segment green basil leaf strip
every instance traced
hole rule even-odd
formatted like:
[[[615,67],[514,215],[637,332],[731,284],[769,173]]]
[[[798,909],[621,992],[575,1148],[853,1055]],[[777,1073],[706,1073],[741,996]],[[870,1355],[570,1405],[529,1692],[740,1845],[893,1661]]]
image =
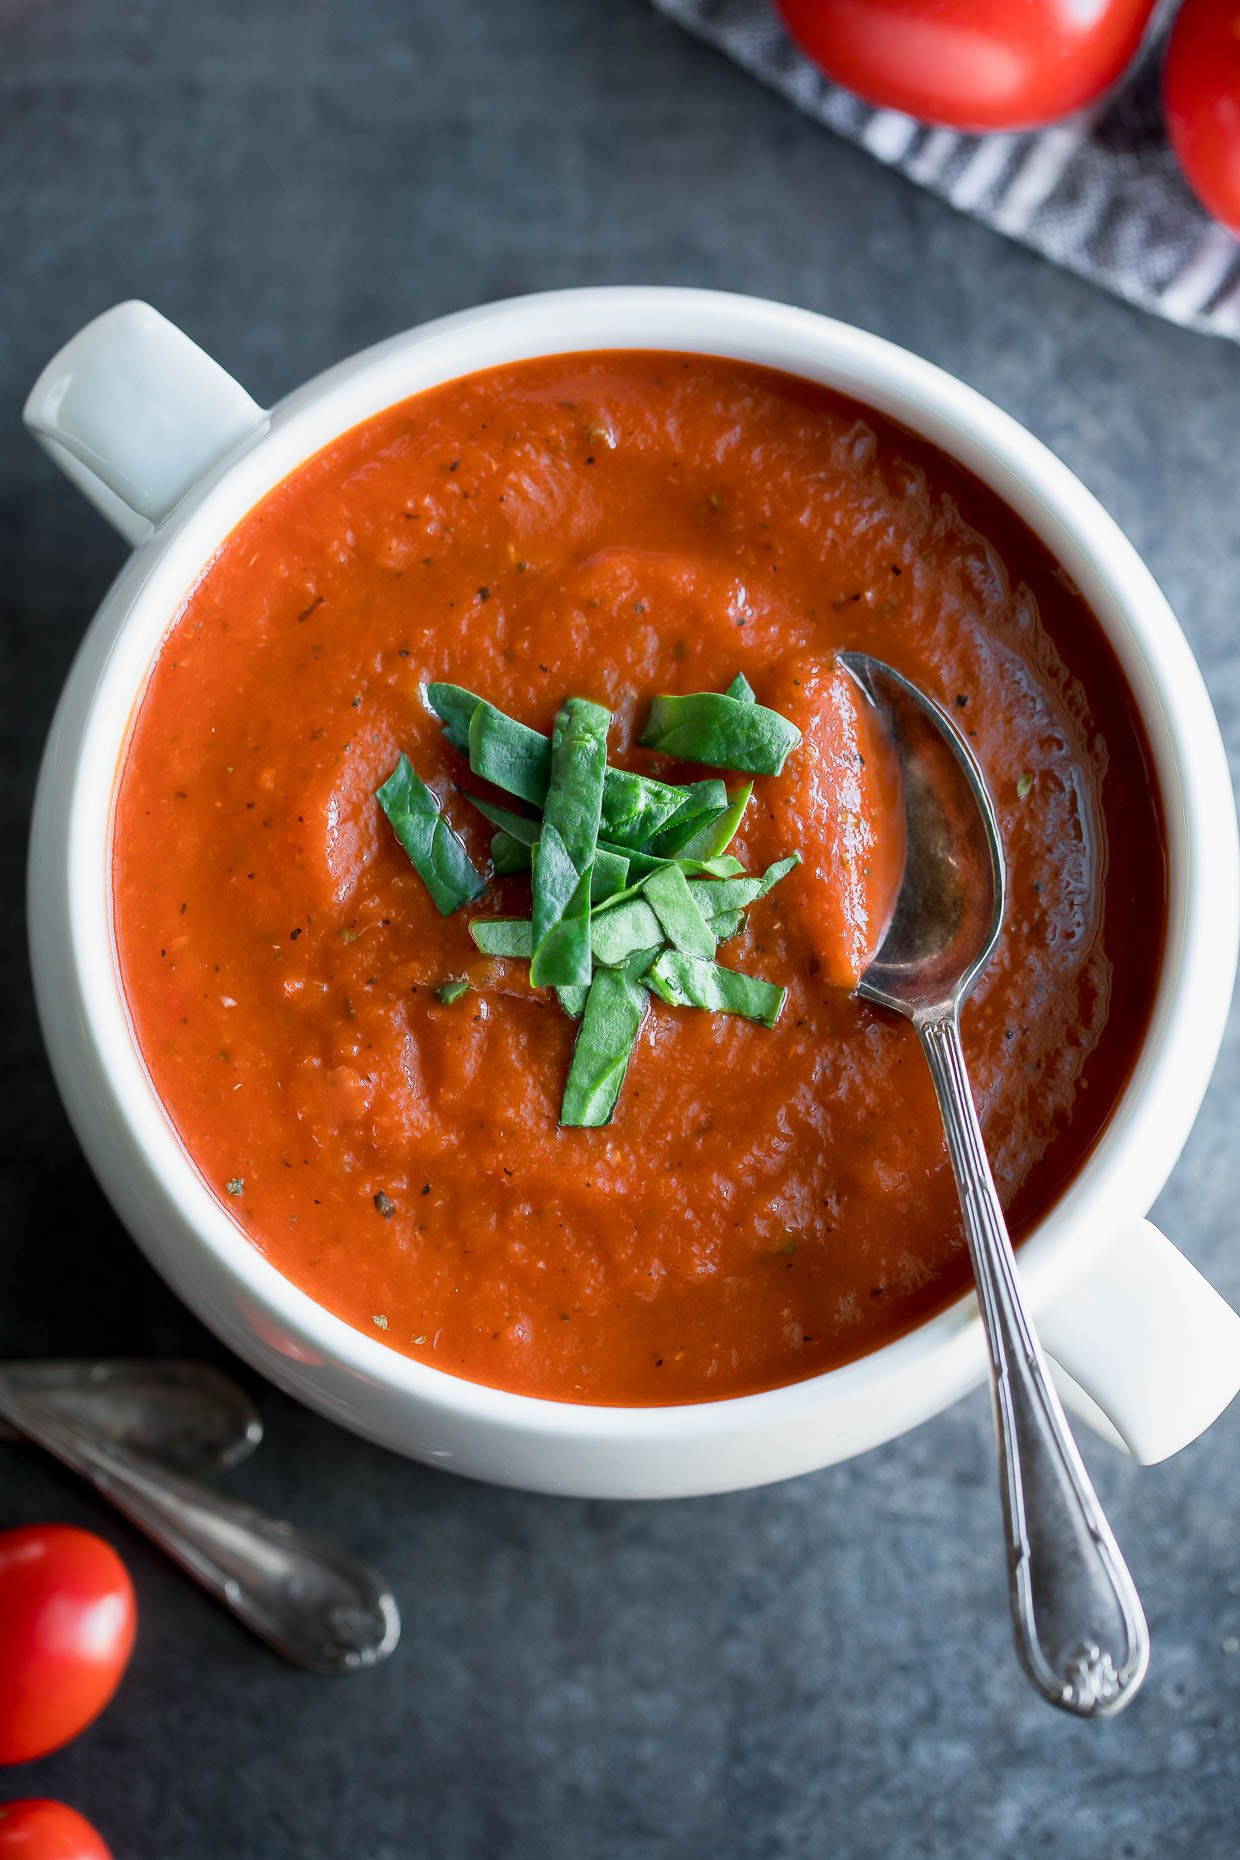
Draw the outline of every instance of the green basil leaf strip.
[[[695,878],[689,887],[700,910],[709,923],[720,914],[744,908],[764,897],[800,863],[800,854],[793,854],[773,864],[760,876],[740,876],[718,880]]]
[[[501,830],[492,836],[491,855],[493,869],[496,876],[507,876],[531,871],[532,853],[529,845]]]
[[[635,850],[628,853],[630,882],[670,864],[678,864],[688,877],[704,876],[724,878],[742,873],[743,867],[740,861],[729,855],[704,861],[677,857],[663,858],[655,856],[644,850]],[[614,850],[600,841],[600,850]]]
[[[541,819],[537,817],[520,815],[493,803],[471,795],[464,795],[465,799],[496,827],[529,847],[534,845],[541,831]]]
[[[634,852],[630,857],[629,883],[625,889],[598,901],[593,905],[594,914],[612,909],[629,899],[643,894],[645,881],[652,873],[674,866],[689,876],[728,878],[743,873],[740,861],[728,855],[707,861],[674,859],[655,859],[641,852]]]
[[[753,774],[779,775],[789,752],[800,742],[800,731],[779,713],[753,702],[718,693],[702,692],[682,696],[660,695],[652,700],[649,722],[640,740],[644,746],[678,759]]]
[[[439,799],[419,777],[403,753],[395,769],[375,795],[404,849],[425,884],[441,916],[448,915],[485,892],[487,884],[472,863],[464,845],[442,813]]]
[[[633,982],[641,982],[665,947],[665,943],[661,942],[645,949],[636,951],[619,966],[621,972],[628,976]]]
[[[713,922],[719,916],[748,906],[760,897],[761,878],[746,875],[724,880],[693,879],[690,883],[690,889],[701,912],[708,922]]]
[[[727,691],[725,695],[739,702],[746,703],[752,703],[756,701],[754,692],[743,672],[739,672]]]
[[[593,978],[578,1033],[560,1111],[560,1125],[570,1127],[600,1127],[610,1122],[646,1012],[646,995],[641,985],[620,970],[600,969]]]
[[[681,855],[688,861],[697,857],[697,850],[719,836],[716,832],[712,833],[712,829],[718,829],[729,809],[719,808],[699,814],[694,820],[686,822],[679,837],[677,858],[672,862],[678,862]]]
[[[601,915],[607,915],[631,901],[642,897],[647,875],[643,874],[637,881],[595,903],[592,902],[592,922]]]
[[[746,919],[746,913],[742,910],[738,909],[733,911],[718,914],[710,920],[710,926],[720,944],[730,939],[743,929]]]
[[[617,852],[599,851],[595,856],[595,862],[589,871],[589,904],[592,912],[624,891],[628,876],[628,858]],[[528,872],[530,868],[530,848],[508,837],[508,833],[497,833],[491,844],[491,858],[495,864],[496,876],[505,876],[510,872]],[[522,957],[534,955],[534,943],[530,943],[530,949],[521,950]],[[508,950],[491,950],[491,954],[508,954]]]
[[[533,952],[533,923],[528,919],[476,918],[468,924],[469,933],[477,948],[485,955],[529,960]]]
[[[665,940],[663,928],[653,909],[641,897],[633,898],[616,908],[594,914],[590,928],[591,947],[595,963],[605,967],[620,967],[636,952],[649,947],[660,948]]]
[[[534,952],[530,977],[534,985],[580,985],[590,982],[592,967],[589,935],[591,873],[597,847],[610,713],[587,700],[569,697],[557,715],[552,741],[550,782],[545,800],[543,831],[534,854],[533,881]]]
[[[770,865],[761,876],[758,897],[764,897],[802,862],[800,851],[796,851]]]
[[[590,990],[588,986],[558,986],[554,991],[560,1006],[570,1018],[579,1020],[583,1013]]]
[[[609,766],[604,779],[600,837],[624,849],[641,847],[659,831],[680,811],[685,799],[685,789]]]
[[[552,746],[546,737],[511,718],[485,701],[481,701],[473,712],[469,729],[469,758],[472,771],[507,792],[540,807],[545,799],[550,778]]]
[[[626,855],[599,847],[596,851],[592,869],[590,890],[592,911],[624,891],[627,885],[629,861]]]
[[[534,943],[531,961],[531,981],[537,986],[569,986],[582,984],[582,978],[593,973],[589,939],[590,916],[590,868],[580,874],[554,826],[547,825],[536,850],[533,881],[534,899]]]
[[[736,834],[752,794],[752,782],[733,794],[728,806],[717,815],[704,821],[697,831],[681,847],[679,856],[683,859],[695,858],[704,859],[721,856]]]
[[[698,906],[681,869],[673,865],[651,875],[645,882],[644,897],[662,929],[665,937],[676,949],[713,962],[717,939]]]
[[[643,899],[648,880],[652,873],[676,867],[678,863],[669,859],[649,863],[649,870],[639,870],[639,875],[623,889],[609,895],[594,906],[592,916],[606,915],[636,899]],[[640,854],[633,854],[634,869],[647,863]]]
[[[647,875],[669,861],[657,858],[639,849],[624,849],[624,853],[629,862],[629,878],[633,888],[637,888],[634,881]],[[599,844],[600,852],[618,852],[622,850],[601,838]]]
[[[473,769],[497,786],[541,807],[550,777],[551,740],[516,721],[466,689],[441,683],[426,686],[426,699],[441,720],[449,742],[469,755]],[[610,766],[605,773],[600,835],[622,850],[642,845],[683,807],[686,789]],[[494,804],[473,801],[495,824],[522,838],[510,821],[520,817],[498,818],[505,810],[488,811]],[[473,719],[479,710],[483,711],[475,732]]]
[[[453,978],[441,984],[434,990],[437,1000],[443,1005],[452,1005],[468,993],[471,987],[470,980],[463,978]]]
[[[775,1024],[786,999],[786,989],[674,950],[664,949],[644,978],[646,986],[671,1005],[688,1006],[745,1016],[770,1027]]]
[[[473,712],[482,701],[478,696],[461,687],[445,683],[431,683],[424,688],[425,699],[440,720],[446,736],[453,747],[468,755],[469,751],[469,730]]]
[[[704,824],[717,818],[729,805],[729,795],[725,784],[720,778],[709,778],[682,789],[682,805],[675,815],[659,833],[651,837],[640,850],[659,858],[670,858],[681,852],[686,842],[694,836]]]

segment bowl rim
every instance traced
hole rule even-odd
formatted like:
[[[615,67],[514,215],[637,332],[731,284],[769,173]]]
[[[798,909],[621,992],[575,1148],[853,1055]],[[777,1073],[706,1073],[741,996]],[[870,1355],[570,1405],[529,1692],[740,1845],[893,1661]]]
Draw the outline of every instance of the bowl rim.
[[[690,352],[761,363],[837,389],[917,432],[974,472],[1041,537],[1101,621],[1144,718],[1168,819],[1169,919],[1162,975],[1139,1060],[1087,1163],[1020,1249],[1022,1279],[1034,1309],[1066,1285],[1092,1235],[1099,1245],[1150,1206],[1172,1168],[1199,1108],[1223,1034],[1229,990],[1205,979],[1235,972],[1240,864],[1227,759],[1199,669],[1165,599],[1129,541],[1072,472],[1013,418],[943,370],[886,340],[821,315],[756,298],[671,286],[604,286],[534,294],[463,311],[402,333],[339,363],[278,403],[262,427],[217,463],[128,562],[98,611],[68,683],[44,761],[31,850],[36,986],[44,1027],[59,1008],[49,995],[70,980],[79,1033],[92,1049],[124,1147],[236,1288],[309,1353],[413,1403],[520,1433],[603,1440],[692,1439],[817,1417],[840,1400],[883,1400],[907,1410],[886,1430],[894,1434],[934,1411],[914,1399],[932,1360],[956,1341],[978,1380],[986,1358],[971,1291],[896,1340],[830,1371],[757,1393],[656,1408],[557,1402],[472,1382],[402,1354],[330,1312],[270,1264],[219,1204],[177,1136],[148,1079],[132,1035],[113,951],[109,859],[115,774],[149,667],[168,628],[225,537],[267,492],[336,436],[425,387],[529,356],[618,349]],[[35,864],[60,819],[71,977],[39,975]]]

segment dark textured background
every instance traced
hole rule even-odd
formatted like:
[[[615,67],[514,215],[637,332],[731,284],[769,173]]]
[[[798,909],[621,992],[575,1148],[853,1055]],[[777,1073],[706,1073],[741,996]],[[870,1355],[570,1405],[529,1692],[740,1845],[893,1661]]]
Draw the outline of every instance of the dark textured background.
[[[900,341],[982,389],[1051,444],[1113,510],[1166,588],[1201,659],[1233,753],[1240,752],[1236,461],[1240,440],[1240,351],[1148,320],[957,215],[838,142],[633,0],[219,0],[204,9],[167,0],[0,0],[0,607],[3,613],[3,1053],[7,1091],[0,1143],[0,1353],[221,1352],[155,1279],[121,1232],[84,1167],[43,1061],[30,1002],[19,907],[25,826],[40,741],[77,638],[122,558],[122,546],[19,431],[20,399],[51,351],[90,316],[129,294],[150,298],[266,400],[358,347],[434,314],[525,289],[608,280],[720,285],[821,308]],[[0,1795],[57,1794],[95,1818],[121,1860],[699,1860],[958,1860],[958,1856],[1229,1860],[1236,1853],[1240,1772],[1240,1411],[1170,1464],[1142,1472],[1089,1440],[1085,1451],[1148,1605],[1155,1656],[1146,1691],[1124,1718],[1100,1727],[1060,1720],[1026,1690],[1009,1652],[988,1409],[981,1393],[899,1443],[822,1474],[751,1495],[646,1506],[555,1501],[492,1490],[402,1463],[259,1388],[268,1441],[232,1487],[352,1546],[387,1572],[404,1608],[405,1642],[385,1670],[335,1683],[285,1670],[106,1512],[33,1452],[0,1444],[0,1524],[59,1517],[104,1530],[134,1570],[143,1618],[134,1665],[106,1716],[68,1751],[0,1778]],[[1240,1303],[1235,1136],[1240,1047],[1233,1035],[1190,1147],[1157,1212],[1168,1232]]]

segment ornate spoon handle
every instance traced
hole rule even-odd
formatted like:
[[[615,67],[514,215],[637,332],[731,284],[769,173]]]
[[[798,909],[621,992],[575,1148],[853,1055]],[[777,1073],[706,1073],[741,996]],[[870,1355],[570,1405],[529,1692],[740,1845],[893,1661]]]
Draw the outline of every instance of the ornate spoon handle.
[[[1081,1716],[1108,1716],[1120,1710],[1138,1691],[1149,1661],[1148,1631],[1138,1594],[1081,1461],[1021,1296],[1012,1249],[969,1086],[956,1014],[920,1023],[918,1029],[934,1082],[960,1197],[990,1352],[1008,1542],[1010,1595],[1017,1651],[1031,1681],[1051,1703]]]
[[[264,1642],[294,1663],[324,1674],[361,1670],[385,1658],[397,1644],[400,1629],[396,1603],[384,1584],[353,1557],[296,1527],[176,1474],[162,1465],[76,1426],[32,1395],[23,1394],[0,1378],[0,1417],[85,1479]]]

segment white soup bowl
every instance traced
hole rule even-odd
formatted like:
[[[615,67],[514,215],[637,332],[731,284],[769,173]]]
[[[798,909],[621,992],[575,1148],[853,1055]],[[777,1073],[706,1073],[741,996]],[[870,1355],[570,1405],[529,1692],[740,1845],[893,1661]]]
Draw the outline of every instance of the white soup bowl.
[[[410,1456],[488,1480],[543,1491],[613,1497],[689,1495],[758,1485],[823,1466],[877,1445],[933,1415],[985,1376],[985,1348],[971,1295],[859,1361],[770,1392],[694,1405],[632,1409],[546,1402],[471,1383],[401,1355],[335,1317],[276,1271],[226,1214],[195,1169],[153,1091],[134,1042],[114,956],[109,869],[114,784],[130,718],[164,635],[223,539],[269,490],[338,435],[390,405],[443,381],[527,357],[608,348],[694,351],[775,367],[843,392],[922,435],[984,481],[1035,531],[1085,596],[1110,640],[1143,716],[1166,809],[1170,919],[1159,988],[1138,1063],[1090,1159],[1019,1251],[1022,1281],[1068,1405],[1147,1463],[1173,1452],[1206,1428],[1240,1388],[1240,1320],[1145,1216],[1168,1178],[1197,1112],[1218,1051],[1236,959],[1240,862],[1230,778],[1215,718],[1188,644],[1149,573],[1110,518],[1071,473],[1018,424],[950,376],[882,340],[809,312],[736,296],[681,289],[621,288],[555,292],[466,311],[396,337],[333,368],[267,412],[149,305],[123,303],[90,324],[51,361],[28,399],[26,422],[55,459],[135,547],[83,640],[53,723],[40,778],[33,825],[29,901],[35,987],[45,1038],[65,1104],[90,1162],[123,1221],[160,1273],[223,1340],[281,1387],[345,1426]]]

